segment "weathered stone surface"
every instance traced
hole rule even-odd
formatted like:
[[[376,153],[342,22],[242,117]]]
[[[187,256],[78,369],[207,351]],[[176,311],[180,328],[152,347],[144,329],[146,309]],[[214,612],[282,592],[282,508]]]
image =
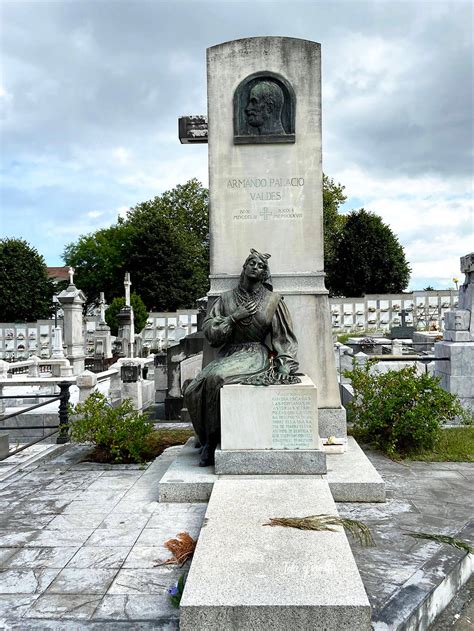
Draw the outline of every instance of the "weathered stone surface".
[[[271,267],[274,289],[283,295],[292,314],[295,334],[300,343],[298,358],[302,372],[309,375],[320,389],[319,406],[338,408],[340,404],[332,340],[328,298],[324,282],[321,135],[320,44],[306,40],[278,37],[255,37],[227,42],[207,50],[209,133],[210,211],[211,250],[210,257],[211,297],[235,286],[245,256],[251,247],[272,254]],[[296,96],[295,129],[295,142],[262,144],[234,144],[234,95],[239,85],[255,74],[271,73],[290,85]]]
[[[344,407],[341,406],[336,408],[326,408],[320,407],[318,410],[318,420],[319,434],[321,439],[333,436],[339,439],[347,440],[347,428],[346,411]]]
[[[370,629],[370,606],[346,537],[342,529],[332,532],[301,531],[296,529],[264,526],[270,517],[303,516],[310,514],[338,514],[328,487],[324,481],[308,479],[264,480],[260,479],[220,480],[216,482],[181,601],[180,629],[218,630],[236,628],[240,630],[286,630],[296,628],[303,631],[326,628],[351,631]]]
[[[310,475],[326,473],[326,455],[324,451],[315,449],[309,450],[293,450],[289,449],[281,450],[225,450],[217,449],[215,453],[215,471],[217,475],[274,474],[301,475]]]
[[[328,483],[333,497],[336,502],[385,502],[385,484],[382,478],[361,449],[353,437],[348,437],[347,451],[342,454],[327,454],[326,458],[327,466],[327,474],[323,477]]]
[[[232,385],[224,386],[221,391],[221,446],[222,452],[229,450],[298,449],[320,449],[317,414],[317,390],[312,381],[306,376],[302,376],[300,384],[288,385],[276,385],[263,387],[244,385]]]
[[[335,501],[380,502],[385,501],[385,483],[352,437],[348,437],[348,451],[342,454],[326,454],[328,473],[324,477],[328,482]],[[186,502],[207,501],[211,494],[213,483],[221,477],[216,475],[213,467],[203,468],[198,467],[199,457],[199,452],[193,447],[194,439],[189,439],[159,483],[160,502]]]

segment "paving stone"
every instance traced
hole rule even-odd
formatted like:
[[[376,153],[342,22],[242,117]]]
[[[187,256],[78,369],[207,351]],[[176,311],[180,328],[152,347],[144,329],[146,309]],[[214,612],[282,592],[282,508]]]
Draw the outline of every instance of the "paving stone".
[[[101,599],[101,596],[96,594],[55,594],[47,593],[39,597],[34,603],[24,614],[24,618],[54,618],[58,619],[67,618],[71,618],[78,620],[90,619]],[[25,622],[25,628],[31,628],[29,622]]]
[[[42,547],[34,548],[15,549],[16,553],[5,561],[5,567],[12,568],[56,568],[60,569],[64,567],[74,555],[80,547]]]
[[[2,626],[1,616],[2,617],[7,615],[12,618],[21,618],[24,614],[38,598],[39,594],[15,594],[14,596],[1,594],[0,597],[0,629],[10,629],[10,626]]]
[[[107,569],[112,568],[121,568],[131,549],[130,546],[123,547],[105,547],[83,546],[71,559],[68,564],[68,568],[103,568]]]
[[[116,595],[107,594],[103,599],[93,615],[93,620],[97,619],[126,620],[134,621],[147,619],[156,620],[160,618],[173,619],[179,619],[179,610],[172,607],[167,594],[157,594],[138,594]]]
[[[60,570],[48,568],[49,569],[42,568],[38,569],[2,569],[0,572],[0,594],[26,594],[41,593],[45,591],[57,575]]]
[[[18,553],[18,548],[12,547],[10,548],[0,548],[0,567],[7,567],[9,559],[15,554]]]
[[[85,569],[68,567],[62,570],[48,588],[47,593],[54,594],[105,594],[117,572],[117,569],[109,569],[89,567]]]
[[[120,570],[115,579],[108,592],[110,594],[167,594],[167,590],[172,586],[179,576],[177,569],[167,566],[164,566],[153,569],[124,569]]]
[[[36,537],[40,531],[36,530],[26,530],[22,531],[15,532],[9,531],[0,531],[0,547],[7,547],[22,546],[27,544],[28,542]]]
[[[40,531],[36,531],[36,536],[28,541],[24,545],[28,547],[60,547],[64,546],[68,547],[73,546],[78,546],[84,543],[91,535],[93,530],[89,528],[77,528],[73,530],[51,530],[47,529]]]
[[[12,530],[33,528],[38,529],[49,527],[50,522],[55,518],[55,514],[49,514],[39,515],[31,514],[15,515],[15,513],[8,513],[9,516],[0,518],[0,530]]]
[[[157,566],[157,564],[171,557],[170,551],[162,545],[148,546],[135,545],[131,550],[123,565],[123,569],[151,569]]]
[[[111,528],[107,529],[99,529],[95,530],[87,541],[85,545],[88,546],[112,547],[131,546],[136,542],[141,532],[141,529],[114,529]]]
[[[91,512],[86,514],[74,513],[59,515],[55,516],[48,526],[48,530],[68,530],[80,528],[97,528],[103,520],[103,517],[102,513],[95,513]]]
[[[144,528],[150,518],[148,514],[123,513],[115,512],[104,518],[98,527],[100,529],[137,529]]]

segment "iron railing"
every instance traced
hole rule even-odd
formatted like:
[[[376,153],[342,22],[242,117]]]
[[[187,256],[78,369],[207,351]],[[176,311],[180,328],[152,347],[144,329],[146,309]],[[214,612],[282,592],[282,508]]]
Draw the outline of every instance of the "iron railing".
[[[18,395],[0,395],[0,400],[21,399],[32,399],[45,398],[49,400],[43,402],[34,404],[15,412],[0,416],[0,422],[4,422],[11,418],[16,417],[47,405],[52,402],[59,401],[59,408],[58,413],[59,421],[59,425],[33,425],[17,427],[0,426],[0,431],[14,431],[20,429],[51,429],[54,430],[10,452],[7,457],[15,454],[56,434],[59,434],[56,443],[61,444],[68,442],[68,432],[69,428],[68,407],[70,396],[69,389],[73,382],[67,382],[63,381],[57,384],[60,390],[59,394],[54,395],[48,394]]]

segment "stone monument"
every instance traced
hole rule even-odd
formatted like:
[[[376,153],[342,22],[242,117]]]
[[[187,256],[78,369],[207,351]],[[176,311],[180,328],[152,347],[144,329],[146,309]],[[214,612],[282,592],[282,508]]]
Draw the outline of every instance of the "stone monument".
[[[85,365],[84,340],[83,327],[83,306],[86,301],[86,297],[84,293],[74,285],[74,270],[71,266],[69,269],[69,286],[58,295],[58,299],[61,304],[63,311],[64,342],[67,348],[67,358],[69,361],[74,375],[79,375],[84,371]]]
[[[130,290],[131,284],[129,272],[126,272],[124,281],[125,293],[125,305],[120,311],[117,316],[118,322],[119,322],[117,339],[116,340],[117,356],[132,358],[134,357],[134,344],[135,340],[134,323],[134,318],[133,309],[131,305],[131,299]]]
[[[474,410],[474,260],[474,252],[460,258],[461,272],[465,274],[465,279],[459,290],[458,308],[445,312],[445,328],[442,341],[435,343],[434,347],[436,360],[435,367],[435,374],[441,377],[441,386],[450,392],[459,396],[464,407]]]
[[[94,332],[94,353],[95,357],[99,357],[104,359],[108,359],[112,357],[112,347],[110,327],[106,324],[105,317],[105,299],[104,292],[100,292],[99,304],[100,312],[98,325]]]
[[[333,347],[328,297],[324,281],[321,131],[320,45],[310,41],[278,37],[259,37],[233,41],[212,47],[207,52],[210,215],[211,248],[210,257],[210,301],[236,286],[242,262],[251,247],[262,252],[271,251],[273,288],[283,296],[293,316],[296,337],[300,340],[299,355],[300,368],[318,387],[319,430],[322,437],[333,436],[346,439],[345,411],[341,405]],[[182,142],[188,142],[193,116],[182,123]],[[209,349],[204,358],[204,365],[214,358]],[[199,139],[203,141],[203,126],[205,119],[201,118]]]

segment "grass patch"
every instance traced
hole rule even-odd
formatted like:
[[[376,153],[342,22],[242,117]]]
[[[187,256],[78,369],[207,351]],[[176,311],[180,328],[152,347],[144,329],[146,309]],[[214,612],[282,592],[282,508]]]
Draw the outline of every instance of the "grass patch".
[[[413,454],[405,460],[432,462],[474,462],[474,427],[458,427],[443,429],[436,445],[432,450],[423,451],[415,455]]]
[[[184,444],[191,437],[195,435],[193,429],[159,429],[152,431],[150,435],[145,439],[145,443],[140,455],[143,461],[149,461],[153,460],[169,447]],[[98,446],[87,456],[87,461],[103,463],[113,463],[109,452]],[[121,462],[126,464],[136,462],[132,458],[122,459]]]

